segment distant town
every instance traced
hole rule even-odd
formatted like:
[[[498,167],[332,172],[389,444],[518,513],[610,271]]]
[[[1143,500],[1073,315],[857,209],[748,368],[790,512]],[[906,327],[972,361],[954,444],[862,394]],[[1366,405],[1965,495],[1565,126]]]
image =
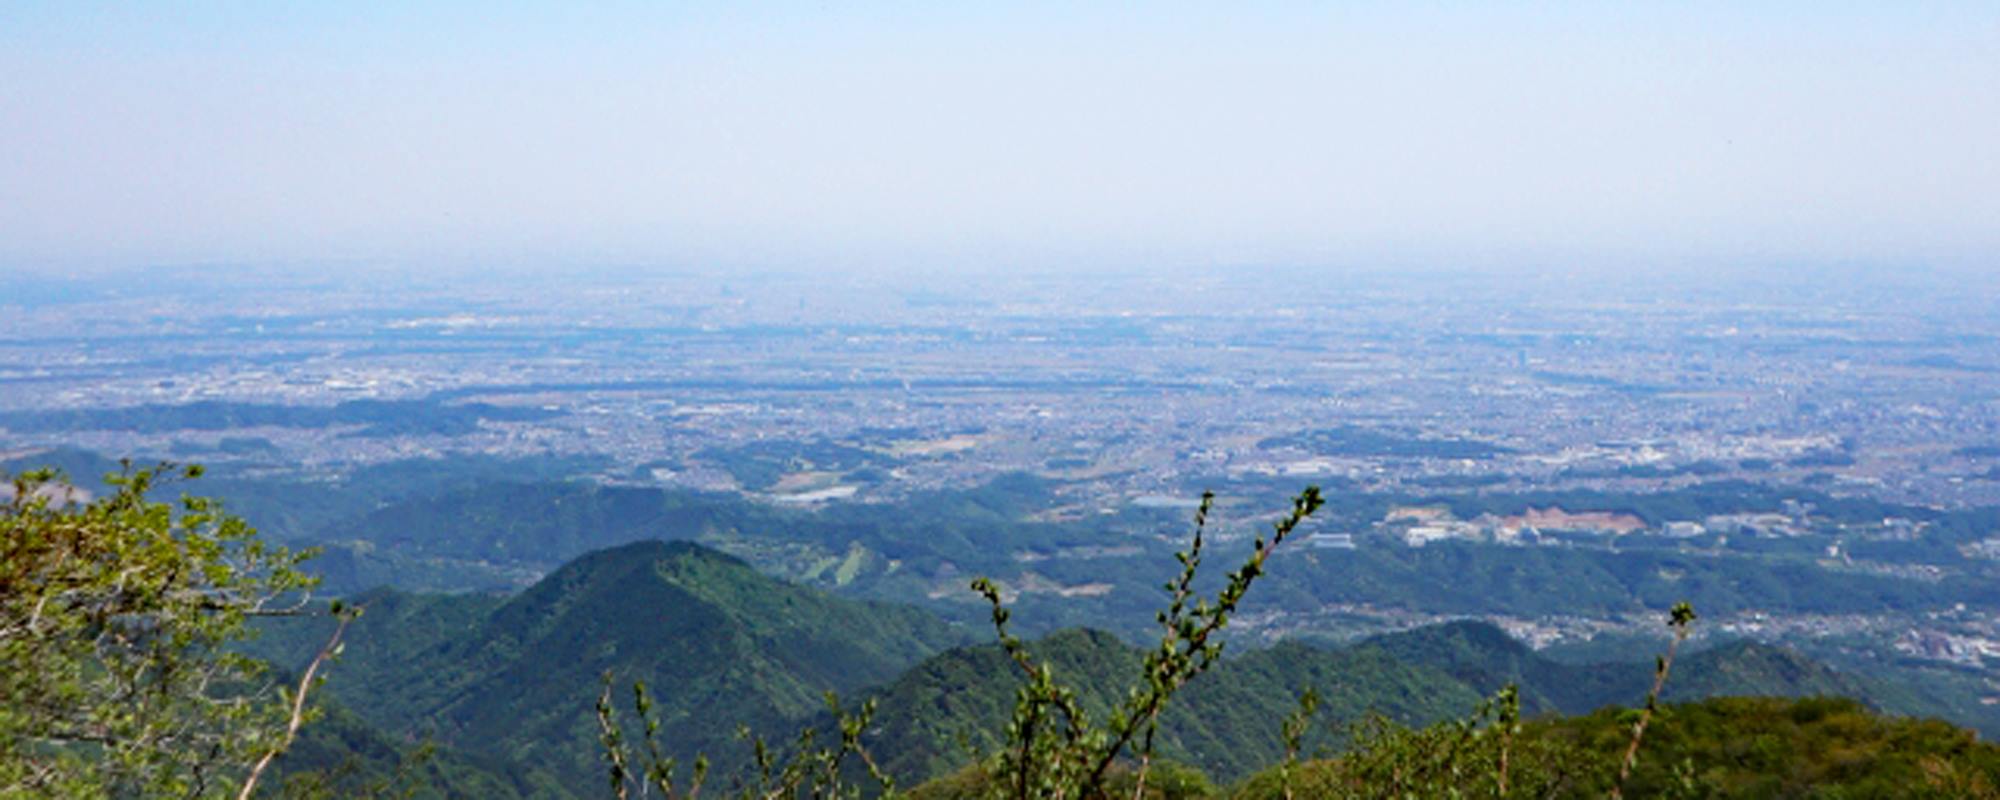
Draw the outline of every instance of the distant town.
[[[2000,307],[1954,283],[1746,280],[1698,291],[1561,274],[1313,277],[1233,283],[1224,272],[1098,279],[993,275],[918,289],[910,279],[685,273],[591,279],[437,279],[384,293],[372,279],[318,280],[181,270],[132,286],[77,278],[0,301],[0,462],[58,448],[219,464],[244,475],[330,482],[370,465],[456,455],[565,459],[574,477],[602,484],[719,493],[796,511],[900,503],[927,492],[970,489],[1009,475],[1035,475],[1053,494],[1028,520],[1079,526],[1133,512],[1184,515],[1204,490],[1249,495],[1312,483],[1385,500],[1382,509],[1311,529],[1300,547],[1319,561],[1370,548],[1551,548],[1601,554],[1664,553],[1883,579],[1939,601],[1869,612],[1746,606],[1717,615],[1705,635],[1748,636],[1970,671],[1986,704],[2000,701],[2000,602],[1951,594],[2000,568],[2000,530],[1962,514],[2000,504]],[[1560,647],[1646,627],[1644,609],[1599,613],[1464,612],[1422,602],[1364,599],[1249,613],[1242,628],[1253,635],[1352,634],[1465,616],[1486,617],[1538,646]],[[1564,498],[1637,496],[1733,484],[1808,490],[1836,509],[1788,497],[1751,509],[1662,511],[1564,506]],[[1113,582],[1054,579],[1033,570],[1049,553],[1021,550],[1019,590],[1082,603],[1103,599]],[[1151,540],[1065,549],[1068,559],[1129,559]],[[1658,567],[1647,580],[1678,581],[1677,568]],[[857,553],[819,555],[858,570]],[[1453,508],[1500,496],[1512,506]],[[1881,514],[1847,501],[1894,505]]]
[[[1194,487],[1213,475],[1337,478],[1373,488],[1651,487],[1730,478],[1806,484],[1939,508],[2000,502],[2000,360],[1994,307],[1964,295],[1816,294],[1816,286],[1719,287],[1711,294],[1655,294],[1644,284],[1580,286],[1559,276],[1302,280],[1282,291],[1202,277],[1092,282],[1046,277],[911,290],[896,281],[680,276],[587,283],[449,284],[383,294],[364,282],[300,287],[275,276],[267,284],[198,276],[137,287],[86,283],[0,301],[0,443],[16,449],[56,443],[112,451],[152,449],[318,470],[453,451],[605,458],[604,479],[744,491],[793,502],[864,501],[1025,471],[1059,479],[1106,506]],[[370,430],[366,419],[263,420],[225,405],[324,408],[362,401],[402,402],[439,420],[400,431]],[[115,410],[213,405],[210,416],[177,424]],[[742,459],[786,461],[772,482],[731,467]]]

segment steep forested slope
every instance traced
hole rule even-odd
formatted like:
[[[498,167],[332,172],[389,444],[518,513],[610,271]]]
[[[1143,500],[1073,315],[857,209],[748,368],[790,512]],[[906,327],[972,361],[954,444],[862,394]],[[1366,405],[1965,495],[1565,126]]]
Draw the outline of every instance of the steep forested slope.
[[[1350,723],[1374,712],[1407,722],[1425,722],[1464,712],[1480,699],[1470,688],[1431,668],[1407,666],[1374,652],[1331,652],[1298,645],[1285,645],[1232,657],[1194,681],[1166,708],[1158,741],[1164,756],[1200,766],[1219,776],[1238,776],[1283,753],[1277,721],[1295,707],[1300,692],[1313,687],[1326,699],[1321,711],[1329,719]],[[880,705],[871,746],[892,773],[906,782],[939,775],[999,746],[1023,678],[1018,668],[995,644],[956,649],[923,662],[877,693]],[[1070,629],[1032,643],[1031,650],[1052,665],[1058,679],[1078,689],[1086,709],[1102,716],[1134,686],[1144,653],[1104,632]],[[1341,727],[1321,727],[1311,744],[1335,746]]]
[[[692,543],[653,541],[588,553],[514,597],[369,592],[351,599],[368,610],[350,633],[349,655],[337,667],[329,695],[396,740],[424,736],[515,772],[499,772],[523,787],[573,786],[600,770],[591,704],[609,671],[623,701],[636,678],[652,685],[667,751],[685,757],[704,751],[725,768],[741,763],[745,749],[734,737],[739,724],[779,740],[801,726],[825,726],[819,693],[831,689],[880,701],[866,740],[883,764],[907,784],[949,772],[999,745],[1021,676],[996,645],[974,644],[984,633],[947,624],[919,609],[851,600],[763,576],[742,561]],[[1161,720],[1160,752],[1228,782],[1262,768],[1283,753],[1278,724],[1308,687],[1324,698],[1305,751],[1333,753],[1346,745],[1351,725],[1374,713],[1413,725],[1462,716],[1504,683],[1518,683],[1529,714],[1583,714],[1607,705],[1639,703],[1651,678],[1651,663],[1569,664],[1546,659],[1487,623],[1460,622],[1382,636],[1340,649],[1290,643],[1233,653],[1176,697]],[[1848,675],[1788,650],[1739,641],[1682,655],[1668,688],[1669,699],[1737,694],[1858,696],[1889,710],[1922,713],[1926,710],[1893,685]],[[1108,633],[1070,629],[1031,644],[1094,713],[1103,713],[1132,686],[1143,652]],[[298,664],[326,633],[315,622],[274,625],[258,649]]]
[[[618,685],[621,700],[635,679],[652,684],[669,750],[688,755],[702,749],[726,756],[742,750],[730,740],[740,723],[768,731],[814,713],[824,690],[849,690],[888,681],[919,658],[967,639],[968,634],[915,609],[843,599],[762,576],[737,559],[688,543],[644,542],[588,554],[504,603],[476,596],[413,596],[384,591],[356,598],[368,608],[352,629],[349,652],[328,694],[374,724],[396,733],[429,733],[457,748],[539,766],[571,779],[595,770],[596,738],[591,705],[607,672]],[[277,654],[296,665],[323,630],[322,624],[276,625],[259,652]]]

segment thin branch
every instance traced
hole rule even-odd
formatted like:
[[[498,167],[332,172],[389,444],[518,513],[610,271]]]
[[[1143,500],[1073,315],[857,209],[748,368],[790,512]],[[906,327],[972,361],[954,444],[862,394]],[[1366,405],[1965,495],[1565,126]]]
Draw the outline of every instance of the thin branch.
[[[1610,796],[1615,800],[1622,798],[1622,790],[1635,763],[1637,754],[1647,727],[1656,710],[1661,692],[1669,674],[1678,646],[1688,637],[1690,627],[1696,616],[1692,608],[1688,603],[1683,602],[1675,605],[1671,611],[1668,624],[1675,632],[1665,654],[1657,660],[1654,682],[1638,719],[1634,724],[1631,739],[1622,759],[1617,781],[1611,789]]]
[[[627,785],[629,772],[625,753],[618,727],[612,716],[613,712],[611,703],[612,689],[611,675],[607,670],[603,679],[603,688],[596,706],[597,717],[602,733],[602,741],[606,749],[606,756],[610,763],[610,778],[615,795],[621,800],[628,797]]]
[[[238,800],[250,800],[261,776],[270,763],[290,746],[304,722],[307,697],[318,671],[336,652],[346,629],[358,614],[341,614],[338,624],[327,642],[308,666],[297,687],[289,720],[283,738],[266,752],[252,768],[238,796]]]
[[[1168,623],[1169,632],[1160,650],[1148,656],[1148,669],[1159,677],[1151,682],[1145,695],[1131,706],[1136,713],[1128,714],[1125,728],[1113,732],[1109,746],[1097,754],[1086,785],[1101,786],[1112,764],[1143,726],[1152,726],[1170,696],[1186,682],[1207,669],[1219,657],[1220,647],[1209,645],[1209,639],[1225,625],[1252,583],[1262,574],[1265,561],[1292,532],[1324,504],[1317,486],[1309,486],[1296,497],[1288,514],[1274,524],[1271,539],[1256,538],[1251,556],[1229,579],[1228,585],[1218,594],[1214,607],[1204,608],[1198,605],[1194,612],[1203,622],[1191,632],[1181,631],[1179,618]],[[1196,541],[1198,545],[1213,496],[1205,493],[1197,514]],[[1189,563],[1182,580],[1190,582],[1195,563]]]

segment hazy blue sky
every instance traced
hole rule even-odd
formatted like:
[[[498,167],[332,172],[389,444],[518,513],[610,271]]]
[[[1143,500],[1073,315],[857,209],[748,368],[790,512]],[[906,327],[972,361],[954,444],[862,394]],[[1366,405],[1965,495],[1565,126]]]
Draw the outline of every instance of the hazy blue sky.
[[[1068,4],[592,4],[12,3],[0,0],[0,265],[47,268],[99,264],[326,261],[1005,266],[1436,263],[1757,264],[1830,262],[2000,267],[2000,2],[1602,3],[1124,4],[1081,10]]]

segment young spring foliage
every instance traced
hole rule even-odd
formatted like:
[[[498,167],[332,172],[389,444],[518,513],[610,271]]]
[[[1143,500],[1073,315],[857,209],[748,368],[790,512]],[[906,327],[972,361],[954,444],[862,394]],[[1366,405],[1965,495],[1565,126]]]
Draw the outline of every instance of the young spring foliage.
[[[1215,635],[1224,628],[1274,551],[1324,503],[1317,487],[1308,487],[1294,499],[1288,512],[1274,523],[1269,537],[1255,538],[1251,554],[1212,599],[1198,595],[1193,587],[1204,553],[1206,529],[1215,495],[1205,492],[1195,515],[1195,529],[1189,548],[1177,554],[1181,573],[1165,586],[1172,599],[1156,619],[1163,632],[1157,646],[1146,654],[1140,681],[1102,723],[1093,720],[1078,701],[1078,690],[1059,681],[1048,663],[1037,660],[1008,628],[1010,616],[997,585],[982,577],[971,584],[992,605],[992,620],[1003,648],[1029,680],[1017,693],[1015,710],[1007,729],[1008,744],[989,767],[995,790],[1018,800],[1107,797],[1114,765],[1123,757],[1136,761],[1134,795],[1143,795],[1161,712],[1176,692],[1215,663],[1224,649]]]
[[[289,686],[266,674],[262,664],[232,651],[253,616],[299,612],[314,581],[297,568],[309,554],[265,545],[250,526],[209,499],[184,496],[175,504],[150,500],[147,494],[164,485],[201,476],[200,467],[127,468],[106,480],[112,491],[92,501],[47,470],[18,474],[0,511],[0,795],[248,796],[255,770],[285,748],[309,713],[303,699],[314,677]]]

